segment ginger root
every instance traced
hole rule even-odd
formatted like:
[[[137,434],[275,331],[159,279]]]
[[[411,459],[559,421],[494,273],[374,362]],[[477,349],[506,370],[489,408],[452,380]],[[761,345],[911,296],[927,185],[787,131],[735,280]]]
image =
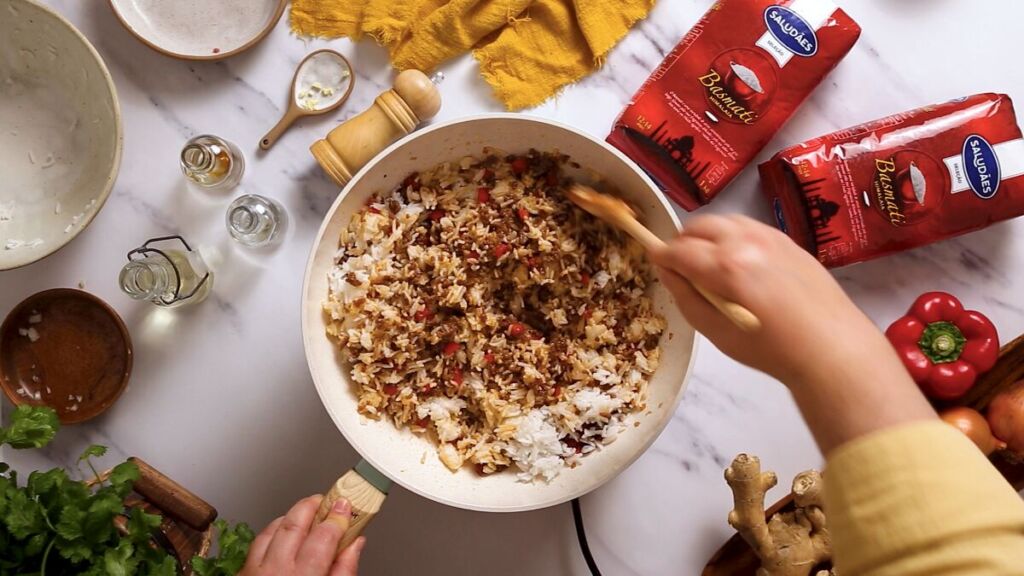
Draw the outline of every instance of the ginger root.
[[[794,511],[775,514],[766,520],[764,499],[766,492],[777,484],[777,476],[772,472],[762,472],[758,457],[740,453],[725,471],[725,478],[734,495],[734,509],[729,513],[728,521],[752,548],[762,563],[756,576],[810,576],[818,566],[831,560],[831,544],[822,507],[822,493],[823,481],[819,472],[812,470],[800,473],[793,481]]]

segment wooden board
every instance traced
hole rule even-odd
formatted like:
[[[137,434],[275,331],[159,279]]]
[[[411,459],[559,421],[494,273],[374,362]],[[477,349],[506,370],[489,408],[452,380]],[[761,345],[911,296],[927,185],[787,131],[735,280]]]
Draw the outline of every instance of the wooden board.
[[[140,478],[135,484],[133,493],[125,499],[126,508],[139,507],[147,513],[161,515],[163,519],[158,533],[154,538],[154,543],[176,558],[182,569],[183,576],[192,576],[191,559],[195,556],[205,557],[209,553],[213,536],[212,522],[217,516],[216,509],[142,460],[133,457],[128,459],[139,467]],[[91,486],[101,479],[105,480],[110,474],[109,470],[101,474],[100,478],[87,483]]]
[[[999,359],[993,369],[981,376],[976,384],[965,397],[954,403],[934,403],[938,411],[957,405],[971,407],[983,413],[988,404],[996,395],[1024,377],[1024,335],[1001,348]],[[744,540],[737,533],[715,552],[703,570],[702,576],[754,576],[761,563]],[[990,458],[994,465],[1017,491],[1024,489],[1024,460],[1012,456],[1005,452],[996,452]],[[777,502],[766,511],[766,518],[778,512],[792,510],[792,493]]]
[[[135,493],[126,498],[125,505],[130,508],[141,507],[146,513],[163,515],[163,520],[159,529],[163,536],[156,538],[156,544],[164,549],[175,558],[182,568],[182,575],[187,576],[192,575],[191,560],[195,555],[205,557],[209,551],[212,536],[211,527],[203,531],[195,530],[184,523],[170,517],[165,511]]]
[[[739,534],[734,534],[722,547],[718,549],[709,561],[702,572],[702,576],[754,576],[761,563],[746,542]],[[766,510],[766,519],[777,513],[793,510],[793,496],[791,492]]]

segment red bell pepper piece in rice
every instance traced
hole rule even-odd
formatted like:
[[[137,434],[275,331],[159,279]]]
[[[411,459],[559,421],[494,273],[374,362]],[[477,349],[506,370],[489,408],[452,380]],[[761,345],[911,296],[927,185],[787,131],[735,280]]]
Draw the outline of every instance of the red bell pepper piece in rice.
[[[529,167],[530,162],[527,157],[520,156],[513,159],[510,163],[510,167],[513,174],[517,175],[521,175],[526,172]]]
[[[886,334],[913,378],[927,396],[942,400],[954,400],[964,395],[974,384],[978,376],[992,368],[998,358],[999,346],[997,330],[990,320],[980,312],[965,309],[957,298],[945,292],[928,292],[918,297],[905,316],[897,320],[887,328]]]

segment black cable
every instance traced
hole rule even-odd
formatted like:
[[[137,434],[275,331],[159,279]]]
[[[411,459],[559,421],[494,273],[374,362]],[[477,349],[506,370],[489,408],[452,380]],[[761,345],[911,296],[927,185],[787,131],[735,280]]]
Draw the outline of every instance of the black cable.
[[[588,544],[580,506],[579,498],[571,500],[571,504],[575,527],[581,551],[592,576],[601,576],[601,573],[593,557]]]

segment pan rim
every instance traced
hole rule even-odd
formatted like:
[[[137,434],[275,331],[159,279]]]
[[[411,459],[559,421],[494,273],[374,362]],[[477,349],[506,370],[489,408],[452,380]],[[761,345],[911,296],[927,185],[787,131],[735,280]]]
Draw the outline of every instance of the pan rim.
[[[334,414],[335,409],[325,396],[322,388],[325,384],[314,363],[311,338],[325,336],[310,329],[308,308],[311,301],[308,297],[316,257],[334,216],[344,199],[366,174],[383,159],[412,140],[455,125],[490,120],[501,120],[543,124],[564,130],[598,145],[623,162],[642,179],[669,217],[676,230],[682,230],[679,218],[663,193],[644,171],[620,151],[607,143],[579,129],[560,122],[539,117],[512,113],[487,113],[463,117],[439,123],[420,129],[390,145],[359,170],[352,179],[340,192],[325,215],[309,253],[302,286],[301,323],[304,350],[309,370],[321,402],[338,430],[359,456],[396,484],[413,493],[433,501],[461,509],[485,512],[518,512],[542,509],[562,504],[599,488],[620,474],[650,449],[651,445],[659,438],[681,402],[692,374],[698,351],[699,335],[694,332],[689,350],[690,356],[675,395],[661,422],[655,423],[656,432],[618,465],[602,469],[599,481],[571,490],[557,497],[519,504],[498,506],[475,503],[471,501],[457,501],[433,493],[403,480],[403,476],[381,465],[370,450],[365,450]]]

